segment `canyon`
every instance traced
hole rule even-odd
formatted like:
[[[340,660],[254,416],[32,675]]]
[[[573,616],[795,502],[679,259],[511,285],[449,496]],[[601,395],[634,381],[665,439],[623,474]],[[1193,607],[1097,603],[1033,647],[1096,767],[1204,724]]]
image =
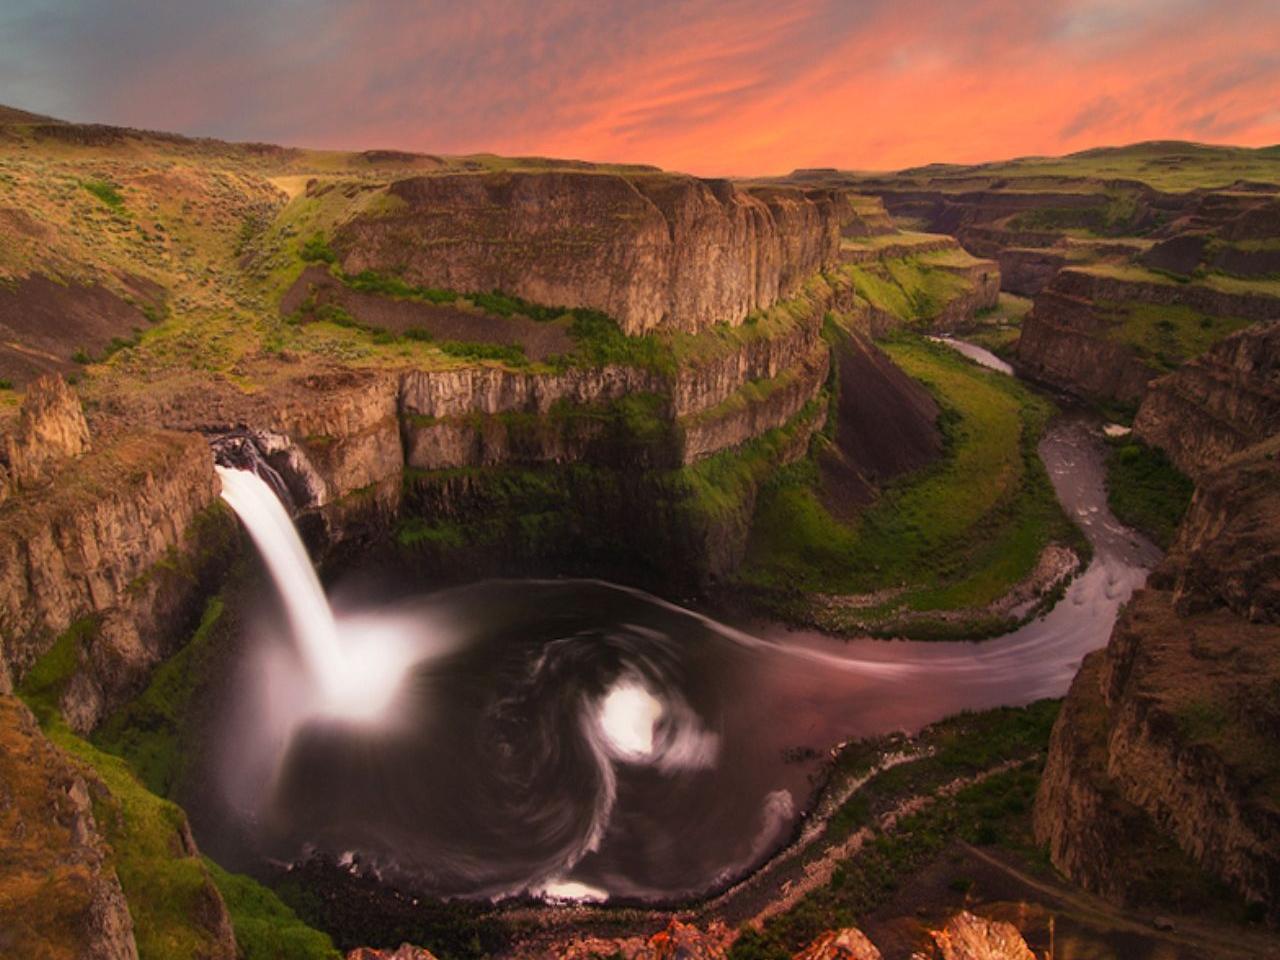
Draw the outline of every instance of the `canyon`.
[[[1086,656],[1045,743],[980,763],[931,768],[956,739],[946,720],[915,744],[887,738],[864,780],[847,776],[863,745],[782,746],[796,779],[818,784],[794,829],[832,832],[832,848],[854,853],[933,809],[967,813],[989,779],[1024,814],[1029,838],[1075,886],[1133,909],[1195,909],[1205,876],[1228,888],[1250,918],[1274,924],[1280,899],[1280,819],[1276,818],[1280,293],[1271,251],[1279,225],[1275,190],[1252,183],[1175,190],[1169,184],[1079,178],[1012,185],[972,171],[891,177],[802,170],[768,181],[708,180],[641,167],[496,157],[319,154],[12,115],[0,125],[0,760],[3,811],[22,843],[0,852],[0,952],[57,942],[69,955],[162,956],[156,945],[176,937],[193,957],[244,956],[246,902],[288,933],[300,950],[333,955],[289,904],[201,856],[185,812],[136,771],[139,756],[176,778],[146,737],[183,728],[183,708],[147,699],[191,685],[218,660],[207,649],[236,650],[248,615],[222,611],[252,596],[255,561],[235,517],[220,501],[216,464],[238,446],[280,479],[299,531],[327,581],[355,569],[390,570],[439,588],[492,577],[605,577],[656,592],[782,618],[847,636],[1034,636],[1036,625],[1097,549],[1069,517],[1045,466],[1079,465],[1047,426],[1056,410],[1020,382],[976,368],[925,336],[1002,336],[1000,349],[1022,375],[1132,422],[1132,439],[1160,452],[1196,485],[1169,552],[1122,611],[1106,647]],[[878,899],[866,926],[880,948],[847,922],[809,930],[787,911],[759,908],[798,925],[723,927],[722,917],[745,916],[756,892],[719,891],[730,899],[701,929],[636,909],[635,936],[594,936],[614,923],[605,908],[520,903],[499,911],[526,938],[482,950],[515,956],[1032,956],[1046,930],[1043,916],[1026,925],[995,914],[1015,897],[970,903],[962,875],[926,909]],[[355,871],[315,871],[346,946],[359,940],[368,917],[398,917],[408,893],[369,891]],[[823,580],[831,557],[857,557],[855,535],[883,528],[924,558],[919,567],[892,566],[888,555],[857,571],[861,579]],[[441,956],[471,956],[469,920],[441,909]],[[589,924],[575,937],[542,936],[519,925],[540,908],[547,930],[564,932],[561,909]],[[917,763],[896,806],[876,807],[894,763]],[[969,857],[982,832],[947,833],[951,859]],[[417,947],[354,950],[353,958],[433,955]],[[181,877],[178,903],[163,904],[165,877]],[[816,553],[812,544],[853,543],[846,554]],[[948,479],[957,461],[989,473]],[[492,934],[487,915],[475,920],[476,943]]]

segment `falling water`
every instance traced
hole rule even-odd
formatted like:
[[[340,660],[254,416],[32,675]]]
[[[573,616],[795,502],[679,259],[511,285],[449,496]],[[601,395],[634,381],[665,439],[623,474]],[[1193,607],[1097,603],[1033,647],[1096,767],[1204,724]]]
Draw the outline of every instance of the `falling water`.
[[[281,501],[264,480],[251,471],[216,466],[222,485],[222,497],[241,519],[265,561],[285,607],[293,637],[315,680],[326,697],[341,697],[347,668],[336,621],[305,547]]]

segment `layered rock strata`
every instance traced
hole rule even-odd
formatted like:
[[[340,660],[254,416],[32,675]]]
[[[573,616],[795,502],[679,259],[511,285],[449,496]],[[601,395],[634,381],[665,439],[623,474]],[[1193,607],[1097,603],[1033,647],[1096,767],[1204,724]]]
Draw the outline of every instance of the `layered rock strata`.
[[[1163,449],[1183,472],[1194,477],[1275,432],[1280,424],[1280,321],[1253,327],[1227,337],[1201,356],[1151,384],[1134,421],[1134,432],[1145,441]]]

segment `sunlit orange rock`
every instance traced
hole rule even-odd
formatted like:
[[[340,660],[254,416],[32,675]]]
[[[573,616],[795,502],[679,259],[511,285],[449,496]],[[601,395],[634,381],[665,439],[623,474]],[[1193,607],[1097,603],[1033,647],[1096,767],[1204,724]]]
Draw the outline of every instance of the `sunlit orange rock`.
[[[793,960],[881,960],[881,953],[858,928],[846,928],[823,934],[796,956]]]
[[[942,929],[931,933],[943,960],[1036,960],[1017,928],[1010,923],[982,918],[964,910],[952,917]]]

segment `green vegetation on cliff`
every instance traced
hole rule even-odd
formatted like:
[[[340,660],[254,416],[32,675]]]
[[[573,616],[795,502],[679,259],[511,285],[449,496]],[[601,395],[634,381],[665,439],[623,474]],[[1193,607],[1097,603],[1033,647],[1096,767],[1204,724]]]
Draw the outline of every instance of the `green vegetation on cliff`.
[[[575,344],[574,351],[550,358],[549,366],[560,369],[575,365],[600,366],[613,364],[634,366],[665,373],[673,372],[676,363],[669,340],[654,335],[626,336],[613,318],[597,309],[540,304],[501,291],[463,292],[450,289],[416,286],[397,276],[366,270],[354,275],[342,273],[325,254],[333,255],[318,237],[308,247],[312,259],[331,264],[330,271],[345,287],[357,292],[435,305],[451,305],[463,312],[475,312],[478,323],[487,315],[563,326]],[[496,360],[515,366],[528,365],[520,345],[447,341],[433,344],[448,355],[465,358]],[[319,307],[305,304],[302,312],[369,332],[378,344],[390,344],[400,339],[378,328],[358,323],[346,309],[329,304]],[[433,339],[423,331],[410,330],[400,337],[430,343]]]
[[[1170,546],[1191,500],[1195,485],[1173,465],[1163,451],[1134,440],[1127,440],[1112,446],[1107,458],[1107,486],[1109,507],[1120,521],[1143,532],[1164,550]]]
[[[93,745],[104,751],[126,760],[138,778],[151,791],[160,797],[171,797],[182,772],[184,727],[193,694],[206,676],[210,659],[214,656],[213,641],[225,608],[221,597],[216,596],[209,601],[199,625],[190,641],[154,672],[148,685],[138,697],[106,720],[92,736]]]
[[[500,425],[518,443],[518,431],[562,430],[567,437],[587,424],[602,428],[592,443],[594,452],[586,461],[405,472],[405,502],[395,536],[399,546],[434,570],[528,569],[590,572],[596,576],[603,567],[642,582],[684,588],[731,569],[746,539],[757,487],[783,462],[803,449],[823,408],[817,401],[806,406],[788,424],[688,466],[681,466],[673,448],[677,426],[665,415],[663,398],[653,395],[636,395],[590,409],[560,404],[545,418],[532,414],[502,415]]]
[[[889,315],[906,324],[920,325],[936,318],[948,303],[972,292],[972,284],[966,277],[947,266],[938,255],[925,254],[884,260],[877,263],[847,266],[842,269],[851,281],[855,292],[875,309]]]
[[[803,594],[878,594],[849,612],[861,623],[875,623],[906,611],[929,612],[982,607],[998,599],[1033,570],[1042,551],[1052,541],[1081,547],[1081,535],[1062,512],[1035,448],[1053,407],[1015,380],[981,369],[947,348],[915,337],[899,336],[882,345],[893,361],[932,390],[941,408],[946,451],[941,461],[892,485],[851,524],[835,518],[822,503],[819,474],[811,459],[776,473],[762,490],[741,579],[785,606],[796,602],[808,607]]]
[[[249,877],[230,873],[206,857],[205,864],[230,913],[239,956],[243,960],[339,960],[341,954],[334,946],[329,936],[306,925],[276,893]]]

